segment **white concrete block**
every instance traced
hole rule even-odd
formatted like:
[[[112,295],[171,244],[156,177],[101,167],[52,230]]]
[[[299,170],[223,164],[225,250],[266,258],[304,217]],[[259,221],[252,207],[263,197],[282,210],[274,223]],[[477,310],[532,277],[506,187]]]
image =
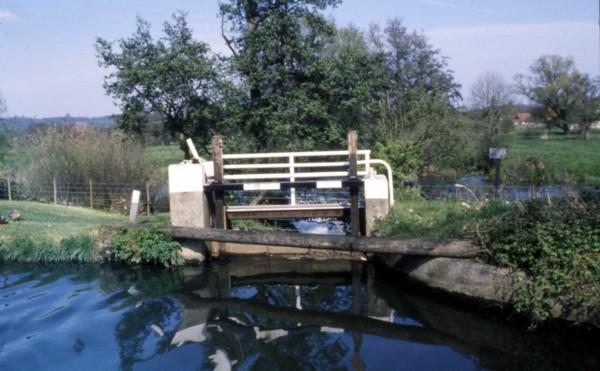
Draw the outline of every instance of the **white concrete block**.
[[[204,178],[203,165],[199,164],[185,163],[183,164],[177,164],[169,165],[168,169],[169,183],[169,192],[172,193],[195,192],[203,192]]]
[[[364,185],[365,199],[388,199],[389,197],[388,182],[386,176],[379,174],[364,179]]]

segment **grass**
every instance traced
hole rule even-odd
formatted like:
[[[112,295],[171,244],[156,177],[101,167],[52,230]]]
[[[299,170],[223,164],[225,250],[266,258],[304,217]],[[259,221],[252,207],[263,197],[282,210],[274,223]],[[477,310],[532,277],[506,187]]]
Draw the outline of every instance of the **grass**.
[[[387,218],[377,223],[377,234],[405,238],[464,238],[469,234],[470,226],[480,218],[484,218],[491,214],[499,213],[508,206],[500,204],[480,210],[474,206],[466,207],[462,203],[454,201],[447,201],[403,200],[396,203]]]
[[[12,209],[20,209],[22,220],[4,225],[0,225],[0,259],[20,261],[63,261],[68,260],[89,261],[98,259],[97,243],[102,237],[100,231],[103,224],[107,222],[124,220],[124,216],[83,208],[21,201],[17,202],[0,201],[0,214],[7,215]]]
[[[146,156],[151,163],[153,167],[158,168],[166,168],[168,165],[177,163],[183,161],[183,153],[178,145],[157,145],[153,146],[149,146],[144,149],[144,152]]]
[[[544,168],[543,172],[545,183],[563,183],[596,186],[600,185],[600,130],[594,130],[592,140],[582,140],[578,133],[564,134],[560,131],[550,131],[548,139],[540,139],[545,129],[522,129],[504,136],[502,144],[508,148],[508,155],[503,164],[505,177],[512,178],[518,177],[518,174],[513,174],[520,163],[528,158],[536,158],[542,162]]]

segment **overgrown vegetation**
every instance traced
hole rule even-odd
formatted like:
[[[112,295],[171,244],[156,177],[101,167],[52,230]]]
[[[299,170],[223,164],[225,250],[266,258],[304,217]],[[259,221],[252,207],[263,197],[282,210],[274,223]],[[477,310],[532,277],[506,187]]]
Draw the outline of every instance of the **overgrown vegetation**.
[[[114,258],[119,261],[136,264],[146,263],[164,265],[162,266],[171,267],[184,263],[180,253],[181,249],[181,245],[163,232],[157,229],[129,229],[119,232],[111,241],[111,249]]]
[[[565,198],[550,200],[534,200],[511,207],[508,211],[490,218],[482,218],[479,222],[477,239],[489,252],[491,260],[498,264],[508,266],[525,272],[528,278],[519,285],[521,290],[517,292],[515,298],[517,311],[529,314],[537,322],[559,315],[577,318],[587,318],[600,324],[600,194],[585,194],[578,198]]]
[[[484,248],[486,252],[481,258],[497,265],[506,266],[525,273],[526,279],[518,274],[514,276],[517,291],[514,296],[515,310],[529,316],[535,323],[560,316],[575,319],[587,319],[600,325],[600,193],[589,193],[577,198],[538,199],[516,204],[489,202],[485,204],[466,206],[457,202],[412,200],[399,201],[387,218],[378,224],[378,234],[408,238],[426,237],[470,239]]]

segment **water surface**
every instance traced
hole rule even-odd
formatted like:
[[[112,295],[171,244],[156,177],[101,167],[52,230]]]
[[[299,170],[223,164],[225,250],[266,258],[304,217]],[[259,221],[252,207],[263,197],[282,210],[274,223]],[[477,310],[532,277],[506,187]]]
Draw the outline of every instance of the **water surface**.
[[[421,292],[395,279],[377,277],[372,266],[341,261],[335,262],[288,261],[247,258],[205,267],[168,270],[101,265],[74,266],[62,265],[48,267],[8,264],[0,265],[0,370],[229,370],[335,370],[340,369],[369,370],[574,369],[599,368],[595,334],[586,339],[579,334],[526,331],[505,321],[438,299],[434,294]]]

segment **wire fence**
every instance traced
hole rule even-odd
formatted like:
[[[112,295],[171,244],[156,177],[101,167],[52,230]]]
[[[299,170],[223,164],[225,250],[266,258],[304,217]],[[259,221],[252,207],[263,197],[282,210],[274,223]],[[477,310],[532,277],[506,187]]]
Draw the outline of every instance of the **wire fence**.
[[[583,193],[595,193],[600,195],[600,188],[596,187],[590,187],[559,185],[544,185],[540,186],[526,185],[504,185],[498,188],[488,185],[477,185],[448,184],[444,185],[423,185],[414,188],[413,192],[405,192],[401,191],[398,198],[402,199],[402,193],[415,194],[426,200],[441,200],[465,202],[476,202],[489,200],[493,200],[509,202],[516,202],[542,198],[546,199],[560,197],[570,197],[577,196]]]
[[[128,214],[133,190],[139,190],[141,194],[139,208],[140,213],[148,214],[165,212],[169,212],[168,185],[158,185],[147,182],[127,183],[102,182],[91,179],[87,182],[64,182],[57,178],[44,182],[19,181],[9,178],[0,178],[0,199],[14,201],[32,201],[64,205],[88,207],[101,210],[124,213]]]
[[[30,201],[87,207],[115,212],[129,213],[132,191],[139,190],[141,194],[139,208],[140,213],[148,214],[169,212],[169,193],[167,184],[154,184],[147,182],[124,183],[104,182],[92,180],[85,182],[64,182],[56,178],[45,182],[18,181],[10,178],[0,178],[0,200]],[[584,192],[600,194],[600,188],[556,185],[535,186],[505,185],[497,189],[493,186],[482,185],[441,184],[443,185],[420,185],[413,187],[405,186],[396,190],[397,200],[418,198],[426,200],[469,202],[476,202],[490,200],[513,202],[542,198],[552,198],[566,196],[575,196]],[[290,191],[247,192],[235,191],[228,194],[227,201],[228,205],[262,204],[290,204]],[[348,190],[296,189],[296,202],[300,204],[347,203],[349,199]]]

